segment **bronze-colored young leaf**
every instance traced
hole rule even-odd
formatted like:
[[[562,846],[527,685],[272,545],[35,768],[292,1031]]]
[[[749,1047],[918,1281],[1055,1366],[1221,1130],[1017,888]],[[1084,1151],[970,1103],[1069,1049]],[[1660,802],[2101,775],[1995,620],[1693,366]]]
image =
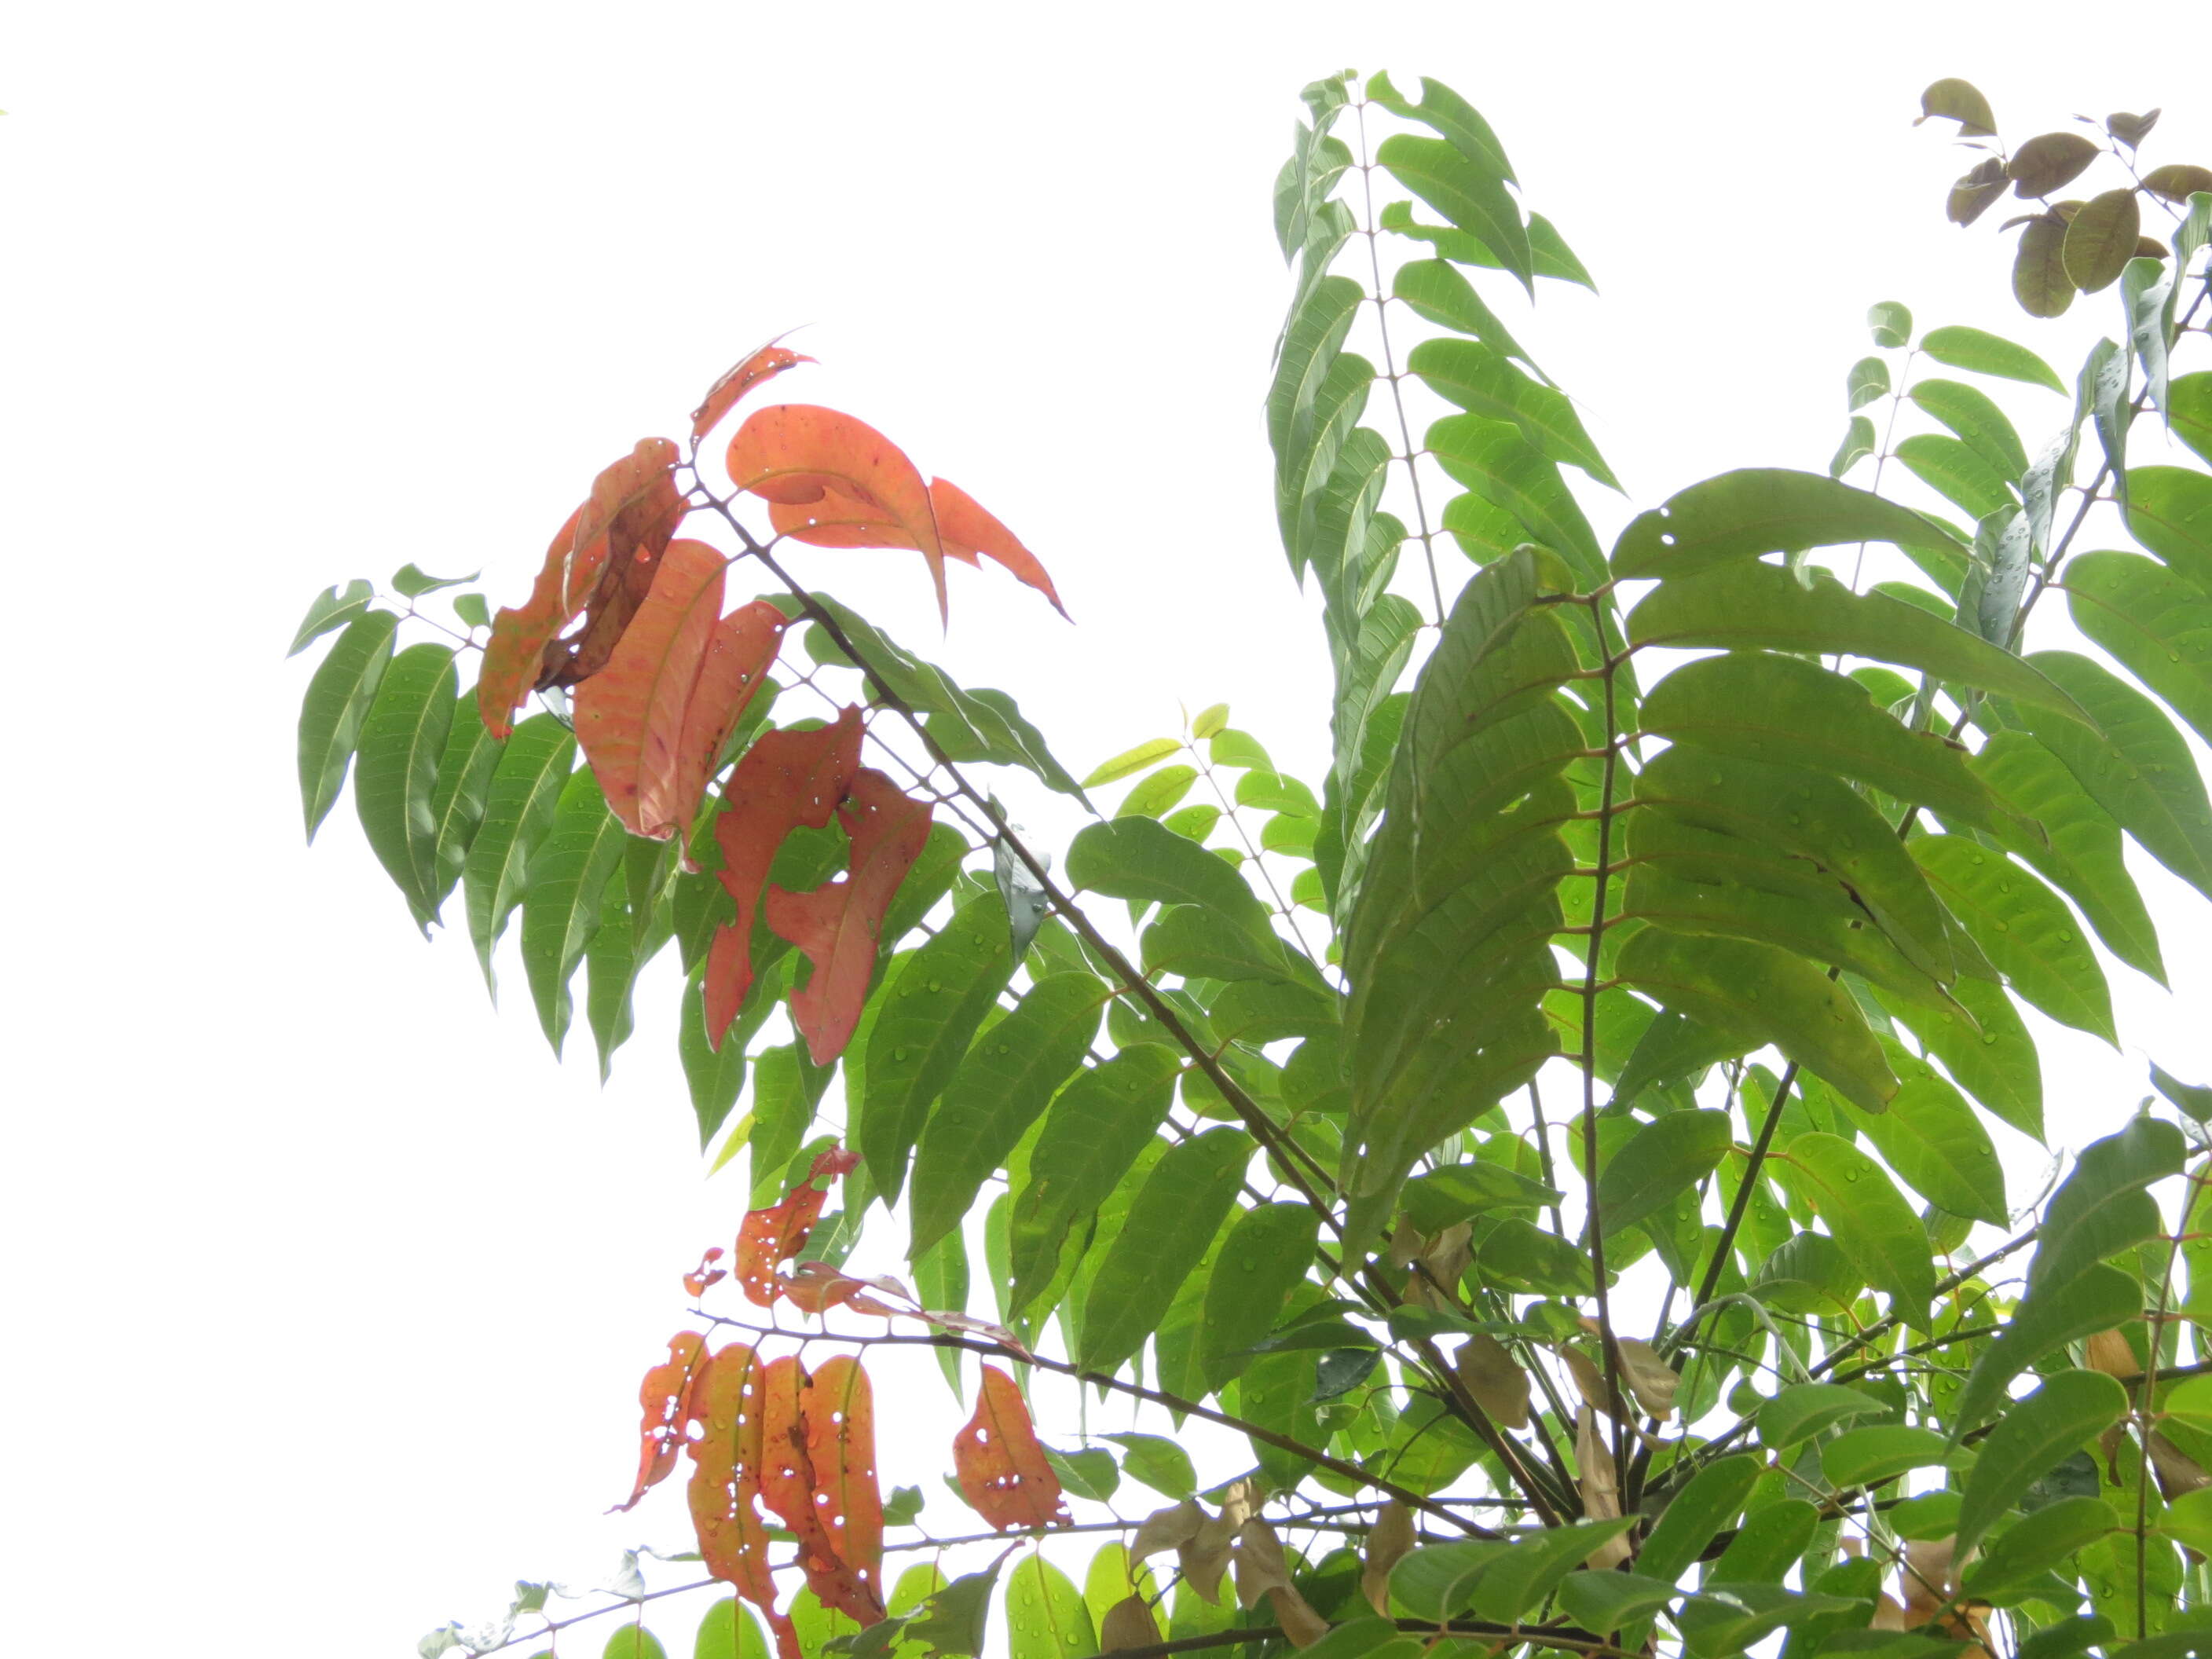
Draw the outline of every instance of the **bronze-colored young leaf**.
[[[2007,176],[2013,181],[2015,197],[2023,199],[2043,198],[2077,178],[2102,152],[2091,138],[2077,132],[2061,131],[2038,135],[2022,143],[2012,155],[2007,165]]]
[[[1929,85],[1922,94],[1922,114],[1914,120],[1915,126],[1929,118],[1949,118],[1957,122],[1960,137],[1990,137],[1996,134],[1995,118],[1986,98],[1967,81],[1954,77],[1945,77]]]
[[[1043,593],[1065,617],[1066,613],[1043,566],[1007,527],[948,479],[933,478],[928,491],[944,554],[972,568],[980,556],[990,558],[1024,583]],[[833,489],[817,501],[799,505],[771,501],[770,518],[778,532],[815,546],[919,548],[920,544],[906,528],[888,520],[879,507]]]
[[[2076,289],[2065,265],[2064,251],[2067,228],[2063,221],[2052,213],[2033,218],[2021,232],[2013,272],[2013,285],[2016,301],[2030,315],[2047,319],[2062,315],[2070,306]]]
[[[2070,218],[2063,241],[2063,265],[2072,285],[2084,292],[2097,292],[2114,283],[2130,258],[2133,258],[2140,234],[2140,212],[2134,191],[2117,188],[2094,197]]]
[[[761,347],[734,365],[715,381],[692,415],[692,434],[695,444],[754,388],[798,364],[817,362],[773,343]]]

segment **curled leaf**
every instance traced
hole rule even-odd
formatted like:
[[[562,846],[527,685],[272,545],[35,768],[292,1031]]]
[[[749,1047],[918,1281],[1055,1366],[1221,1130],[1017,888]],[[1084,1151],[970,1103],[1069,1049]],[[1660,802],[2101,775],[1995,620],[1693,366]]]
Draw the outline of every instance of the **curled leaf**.
[[[2155,125],[2161,112],[2157,107],[2142,114],[2117,112],[2107,115],[2105,124],[2107,134],[2134,150]]]
[[[954,1439],[954,1459],[957,1480],[966,1501],[997,1530],[1012,1531],[1067,1524],[1071,1521],[1061,1498],[1061,1486],[1036,1439],[1028,1409],[1013,1379],[998,1367],[984,1364],[975,1412]]]
[[[723,418],[733,406],[756,387],[793,367],[817,361],[773,343],[760,348],[731,368],[715,381],[691,416],[692,434],[695,443]]]
[[[740,760],[724,789],[725,809],[715,823],[715,837],[724,861],[718,877],[735,903],[736,919],[718,931],[711,945],[705,981],[705,1030],[710,1046],[717,1046],[751,986],[750,945],[753,925],[777,851],[791,830],[798,827],[826,828],[857,774],[863,728],[858,707],[848,707],[834,724],[811,731],[777,730],[763,733]]]
[[[1662,1421],[1671,1418],[1675,1394],[1681,1379],[1650,1344],[1638,1339],[1619,1338],[1616,1346],[1626,1384],[1640,1408],[1649,1416]]]
[[[1254,1517],[1240,1527],[1232,1553],[1239,1604],[1249,1609],[1264,1596],[1270,1600],[1278,1622],[1294,1648],[1308,1648],[1327,1635],[1329,1626],[1292,1585],[1281,1542],[1267,1522]]]
[[[1175,1505],[1153,1511],[1139,1523],[1127,1547],[1132,1566],[1151,1555],[1169,1549],[1179,1549],[1194,1539],[1208,1518],[1200,1506],[1188,1498]]]
[[[1401,1500],[1394,1498],[1383,1505],[1375,1526],[1369,1532],[1361,1579],[1361,1591],[1379,1616],[1390,1617],[1389,1580],[1392,1568],[1413,1549],[1416,1536],[1411,1510]]]
[[[698,1333],[685,1330],[670,1340],[667,1360],[647,1370],[638,1394],[642,1412],[640,1459],[631,1495],[608,1512],[628,1511],[672,1469],[678,1449],[682,1447],[691,1413],[693,1394],[700,1378],[705,1357],[704,1338]]]
[[[944,555],[973,567],[980,556],[990,558],[1025,584],[1042,592],[1064,617],[1066,613],[1042,564],[1003,524],[951,482],[941,477],[932,479],[928,491]],[[920,548],[915,538],[867,502],[833,489],[816,502],[798,506],[771,502],[770,519],[778,532],[813,546],[854,548]]]
[[[805,894],[769,888],[765,912],[770,928],[804,952],[814,964],[811,978],[789,998],[790,1013],[817,1066],[827,1065],[842,1053],[859,1022],[878,957],[884,918],[899,886],[927,845],[932,822],[930,803],[907,797],[889,777],[871,769],[856,771],[838,817],[849,837],[848,873]]]
[[[1518,1429],[1527,1426],[1531,1389],[1530,1377],[1514,1363],[1508,1350],[1498,1339],[1486,1333],[1478,1333],[1458,1352],[1455,1368],[1467,1389],[1493,1422],[1502,1428]]]
[[[1949,118],[1957,122],[1961,137],[1988,137],[1996,134],[1994,117],[1985,96],[1964,79],[1947,77],[1931,83],[1922,94],[1922,113],[1914,122],[1915,126],[1929,118]]]
[[[687,1293],[696,1298],[702,1295],[706,1289],[727,1276],[726,1270],[714,1266],[725,1255],[723,1248],[717,1246],[708,1249],[703,1254],[698,1267],[684,1275],[683,1284]]]
[[[1989,156],[1953,184],[1946,205],[1947,218],[1963,228],[1974,222],[2004,191],[2008,179],[2003,161]]]
[[[1109,1653],[1121,1650],[1147,1648],[1160,1644],[1163,1636],[1149,1607],[1141,1595],[1131,1594],[1114,1604],[1106,1613],[1098,1629],[1100,1650]]]
[[[927,487],[910,459],[879,432],[851,416],[818,406],[792,404],[758,410],[744,422],[732,438],[726,457],[729,475],[736,487],[775,505],[802,506],[835,495],[872,513],[878,520],[900,529],[925,558],[933,578],[942,617],[948,615],[942,545]]]
[[[1597,1429],[1595,1414],[1588,1404],[1577,1408],[1576,1453],[1579,1486],[1586,1521],[1618,1519],[1621,1516],[1617,1470],[1611,1447]],[[1585,1565],[1593,1571],[1607,1571],[1617,1566],[1630,1557],[1630,1545],[1624,1536],[1609,1540],[1588,1558]]]
[[[808,1175],[776,1205],[749,1212],[739,1226],[734,1266],[739,1289],[756,1306],[772,1306],[787,1283],[775,1272],[780,1264],[795,1256],[806,1242],[826,1200],[829,1182],[848,1172],[859,1164],[857,1154],[835,1147],[817,1156]]]

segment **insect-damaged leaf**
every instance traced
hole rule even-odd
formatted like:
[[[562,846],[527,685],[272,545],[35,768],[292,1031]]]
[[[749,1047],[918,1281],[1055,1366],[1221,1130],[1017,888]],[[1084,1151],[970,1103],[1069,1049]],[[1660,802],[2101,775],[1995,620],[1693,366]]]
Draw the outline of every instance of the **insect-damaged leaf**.
[[[718,876],[736,906],[736,920],[718,930],[710,948],[705,986],[707,1038],[716,1048],[743,1003],[752,980],[750,948],[753,923],[775,855],[789,830],[800,826],[826,828],[857,775],[862,727],[858,707],[848,707],[833,725],[810,731],[780,730],[764,733],[739,762],[724,788],[725,808],[715,822],[715,839],[724,860]]]
[[[773,1305],[782,1288],[775,1268],[803,1248],[821,1213],[827,1194],[827,1182],[849,1172],[859,1162],[856,1153],[833,1148],[817,1156],[806,1178],[774,1206],[749,1212],[740,1226],[733,1267],[740,1289],[748,1299],[762,1308]]]
[[[648,1489],[671,1473],[691,1417],[692,1396],[704,1373],[706,1358],[703,1337],[687,1330],[669,1340],[667,1360],[648,1370],[640,1387],[640,1401],[642,1412],[640,1461],[631,1495],[609,1512],[626,1511],[633,1508]]]
[[[601,672],[579,689],[574,705],[576,733],[615,816],[634,834],[659,840],[688,828],[708,773],[731,726],[757,691],[787,623],[777,608],[760,601],[723,620],[724,555],[704,543],[678,539],[661,556],[651,590]]]
[[[795,1356],[784,1356],[767,1363],[759,1371],[756,1396],[760,1419],[759,1495],[797,1539],[799,1564],[821,1604],[866,1626],[882,1622],[884,1615],[880,1589],[881,1500],[876,1487],[872,1407],[867,1382],[856,1360],[843,1355],[828,1361],[812,1379]]]
[[[1969,82],[1956,77],[1946,77],[1931,83],[1922,94],[1923,113],[1915,119],[1915,126],[1929,118],[1949,118],[1957,121],[1961,137],[1988,137],[1996,134],[1994,117],[1985,97]]]
[[[726,456],[729,476],[739,489],[785,507],[801,507],[834,498],[841,513],[857,506],[878,521],[895,526],[921,552],[930,569],[942,617],[948,614],[942,544],[928,489],[910,459],[879,432],[851,416],[817,405],[790,404],[763,409],[747,418],[732,440]]]
[[[495,620],[478,681],[478,709],[486,726],[497,736],[507,735],[514,708],[532,689],[580,684],[603,667],[653,583],[656,561],[688,509],[672,482],[678,451],[669,440],[652,437],[598,475],[591,495],[556,534],[529,599],[521,608],[501,608]],[[558,637],[580,615],[590,617],[580,634],[566,641]]]
[[[813,962],[813,975],[790,999],[791,1015],[817,1066],[826,1066],[843,1052],[860,1019],[877,959],[884,916],[902,881],[924,849],[931,828],[930,804],[907,797],[885,775],[864,768],[853,777],[848,799],[837,811],[850,844],[848,875],[804,894],[771,887],[765,910],[770,928],[802,951]]]
[[[694,1384],[690,1412],[702,1431],[687,1447],[694,1465],[687,1496],[700,1553],[709,1572],[761,1609],[775,1631],[781,1659],[799,1659],[799,1643],[788,1620],[776,1612],[769,1554],[769,1534],[757,1506],[763,1457],[763,1364],[750,1346],[734,1342],[716,1352]]]
[[[1012,1531],[1066,1524],[1070,1519],[1061,1501],[1061,1487],[1036,1439],[1028,1411],[1013,1378],[995,1366],[984,1364],[976,1410],[954,1442],[954,1461],[959,1485],[968,1504],[1000,1531]]]
[[[796,353],[779,344],[771,343],[757,349],[718,378],[691,416],[693,440],[699,441],[753,389],[793,367],[818,360]]]
[[[1050,579],[1041,562],[1006,526],[946,478],[933,478],[927,491],[944,555],[973,567],[986,556],[1045,596],[1066,616]],[[811,545],[836,548],[922,548],[915,537],[870,501],[833,488],[817,501],[799,506],[771,501],[770,519],[778,532]]]

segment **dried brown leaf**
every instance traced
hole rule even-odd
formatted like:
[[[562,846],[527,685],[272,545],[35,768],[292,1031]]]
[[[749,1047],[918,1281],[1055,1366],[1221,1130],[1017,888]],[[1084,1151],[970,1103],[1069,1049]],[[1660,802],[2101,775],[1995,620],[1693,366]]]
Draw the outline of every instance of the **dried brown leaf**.
[[[1361,1583],[1363,1594],[1379,1616],[1389,1617],[1389,1582],[1392,1568],[1413,1548],[1416,1535],[1411,1510],[1401,1500],[1393,1499],[1384,1505],[1368,1536]]]
[[[1527,1426],[1531,1391],[1530,1378],[1513,1361],[1510,1352],[1495,1337],[1479,1332],[1459,1351],[1455,1368],[1468,1393],[1493,1422],[1504,1428],[1518,1429]]]
[[[1152,1611],[1141,1595],[1131,1595],[1116,1602],[1105,1614],[1099,1627],[1099,1646],[1103,1652],[1146,1648],[1158,1644],[1164,1639]]]

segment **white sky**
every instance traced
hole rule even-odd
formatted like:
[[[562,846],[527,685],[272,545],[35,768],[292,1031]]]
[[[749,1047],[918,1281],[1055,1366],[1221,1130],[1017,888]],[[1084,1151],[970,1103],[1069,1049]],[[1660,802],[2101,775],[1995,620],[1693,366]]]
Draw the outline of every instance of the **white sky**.
[[[76,1646],[397,1656],[442,1618],[494,1613],[513,1577],[590,1572],[628,1543],[682,1543],[681,1499],[602,1521],[628,1478],[636,1377],[679,1320],[678,1275],[743,1208],[736,1178],[701,1182],[664,980],[604,1091],[583,1038],[556,1068],[519,988],[495,1015],[464,941],[422,947],[342,804],[312,855],[300,847],[291,735],[307,667],[279,660],[300,611],[324,584],[414,562],[516,594],[591,475],[641,434],[675,431],[708,380],[759,338],[795,325],[825,368],[778,391],[852,410],[974,491],[1045,558],[1080,625],[1071,629],[1006,580],[956,573],[952,635],[941,643],[919,570],[888,556],[814,555],[818,580],[968,680],[1012,690],[1075,771],[1222,698],[1290,769],[1316,775],[1328,671],[1275,540],[1259,404],[1285,293],[1267,206],[1304,81],[1348,64],[1445,79],[1488,114],[1525,185],[1598,277],[1602,301],[1551,284],[1520,336],[1571,392],[1638,506],[1729,465],[1824,466],[1844,428],[1843,382],[1875,299],[2021,337],[2068,374],[2118,312],[2109,294],[2043,327],[2011,309],[1997,237],[1942,223],[1942,191],[1969,159],[1909,119],[1929,79],[1974,78],[2014,137],[2089,112],[2169,103],[2158,159],[2212,158],[2190,3],[2131,6],[2125,44],[2090,46],[2071,6],[1237,6],[263,5],[16,6],[0,17],[7,355],[0,410],[15,582],[10,1108],[4,1162],[10,1634],[73,1631]],[[2125,1037],[2185,1075],[2212,1076],[2200,909],[2158,886],[2175,999],[2113,967]],[[2077,1143],[2115,1125],[2141,1093],[2141,1062],[2067,1033],[2051,1067],[2053,1138]],[[929,1444],[886,1473],[926,1481],[944,1525],[942,1389],[925,1358],[911,1370]],[[2057,417],[2027,393],[2029,443]],[[1588,498],[1603,535],[1626,511]]]

